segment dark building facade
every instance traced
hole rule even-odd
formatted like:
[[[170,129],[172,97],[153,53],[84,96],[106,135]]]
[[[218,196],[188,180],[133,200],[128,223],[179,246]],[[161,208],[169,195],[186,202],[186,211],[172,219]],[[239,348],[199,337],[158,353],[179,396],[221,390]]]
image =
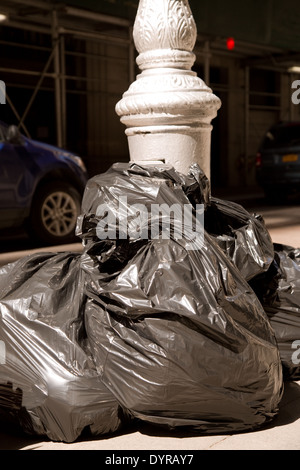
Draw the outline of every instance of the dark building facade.
[[[0,11],[8,15],[8,19],[0,24],[0,79],[6,83],[7,95],[6,105],[1,107],[1,120],[18,125],[23,132],[34,138],[59,145],[77,153],[83,157],[91,175],[104,171],[115,161],[128,161],[129,157],[125,129],[115,112],[115,106],[138,73],[135,61],[136,53],[132,37],[132,28],[138,4],[138,0],[75,0],[64,2],[29,0],[1,0]],[[195,51],[197,58],[194,69],[222,100],[222,107],[213,123],[211,162],[213,187],[223,187],[255,184],[255,157],[260,142],[268,127],[280,120],[300,120],[299,106],[292,102],[292,84],[299,76],[288,69],[300,62],[300,14],[296,1],[286,1],[284,5],[277,0],[240,2],[233,0],[226,2],[189,0],[197,24],[198,39]],[[230,36],[235,39],[235,47],[229,51],[225,40]]]

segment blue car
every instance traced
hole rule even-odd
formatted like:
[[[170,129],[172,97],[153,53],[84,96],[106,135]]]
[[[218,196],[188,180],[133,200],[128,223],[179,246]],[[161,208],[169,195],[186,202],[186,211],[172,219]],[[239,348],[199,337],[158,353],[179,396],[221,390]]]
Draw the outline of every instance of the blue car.
[[[81,158],[65,150],[24,137],[15,125],[9,126],[0,121],[0,229],[25,227],[30,235],[39,241],[48,245],[65,243],[74,241],[77,218],[80,212],[82,195],[88,178],[85,166]]]

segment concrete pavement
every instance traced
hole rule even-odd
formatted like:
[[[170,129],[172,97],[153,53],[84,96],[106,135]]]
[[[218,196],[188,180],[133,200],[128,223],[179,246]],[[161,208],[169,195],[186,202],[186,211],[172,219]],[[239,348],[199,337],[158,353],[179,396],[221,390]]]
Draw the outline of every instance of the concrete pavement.
[[[126,430],[118,435],[98,439],[80,440],[71,444],[52,442],[43,438],[22,436],[0,433],[0,450],[103,450],[105,457],[107,451],[115,451],[117,456],[122,451],[131,452],[145,450],[154,452],[165,451],[176,451],[182,454],[186,451],[215,450],[300,450],[300,382],[286,382],[283,398],[281,402],[278,416],[267,427],[251,432],[229,435],[202,436],[198,435],[182,435],[175,432],[169,432],[141,424],[137,429]],[[300,247],[300,206],[277,207],[253,207],[252,210],[263,215],[274,242],[287,244],[291,246]],[[52,247],[50,251],[73,251],[78,251],[82,248],[77,244],[66,247]],[[9,261],[10,256],[14,259],[25,254],[11,253],[0,254],[0,265]]]

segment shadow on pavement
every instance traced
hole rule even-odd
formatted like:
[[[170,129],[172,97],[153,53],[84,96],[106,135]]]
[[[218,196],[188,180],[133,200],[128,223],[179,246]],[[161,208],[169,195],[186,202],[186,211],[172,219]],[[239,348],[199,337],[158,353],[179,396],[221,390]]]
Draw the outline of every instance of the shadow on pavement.
[[[277,416],[269,426],[269,427],[280,426],[286,425],[294,422],[300,418],[300,382],[285,382],[284,386],[285,386],[282,400],[280,404],[279,412]]]
[[[266,431],[275,427],[285,426],[294,422],[300,418],[300,382],[285,382],[285,388],[278,415],[267,425],[259,429],[252,431],[244,431],[247,432]],[[144,435],[156,437],[165,437],[181,439],[198,437],[200,438],[208,435],[184,430],[178,431],[170,430],[156,425],[152,425],[144,423],[136,423],[136,425],[110,436],[107,435],[96,438],[83,435],[77,442],[97,441],[101,442],[102,438],[107,440],[115,438],[120,435],[131,434],[137,431]],[[50,441],[46,438],[41,436],[27,436],[18,430],[7,433],[4,429],[0,427],[0,450],[20,450],[30,446],[30,450],[41,449]],[[228,433],[228,435],[233,435],[234,433]],[[225,432],[222,436],[226,436]],[[220,434],[215,435],[220,437]],[[235,433],[242,434],[244,433]]]
[[[38,448],[40,440],[36,440],[36,439],[21,435],[13,434],[15,433],[8,434],[0,432],[0,450],[20,450],[25,447],[30,445],[31,446],[36,442],[37,446],[35,447]],[[34,451],[34,447],[30,447],[33,449]]]
[[[282,401],[281,401],[278,414],[272,421],[261,428],[253,431],[246,430],[245,433],[271,429],[275,427],[284,426],[292,423],[296,421],[300,418],[300,383],[296,382],[285,382],[284,387],[284,391]],[[195,432],[179,431],[172,431],[158,426],[154,426],[146,424],[141,424],[139,431],[143,434],[154,436],[167,437],[186,438],[198,436],[201,437],[201,435]],[[235,434],[243,434],[241,431]],[[234,435],[232,432],[227,435]],[[221,435],[225,435],[225,433]]]

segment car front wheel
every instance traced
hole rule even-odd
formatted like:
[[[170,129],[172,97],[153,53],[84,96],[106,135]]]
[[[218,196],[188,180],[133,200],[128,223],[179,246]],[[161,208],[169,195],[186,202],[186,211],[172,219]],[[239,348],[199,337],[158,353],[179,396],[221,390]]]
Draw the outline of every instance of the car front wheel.
[[[37,192],[33,201],[29,224],[29,229],[32,235],[42,242],[49,244],[59,244],[73,242],[75,239],[75,231],[77,219],[80,213],[81,197],[77,190],[69,184],[61,182],[52,182],[54,183],[48,184]]]

